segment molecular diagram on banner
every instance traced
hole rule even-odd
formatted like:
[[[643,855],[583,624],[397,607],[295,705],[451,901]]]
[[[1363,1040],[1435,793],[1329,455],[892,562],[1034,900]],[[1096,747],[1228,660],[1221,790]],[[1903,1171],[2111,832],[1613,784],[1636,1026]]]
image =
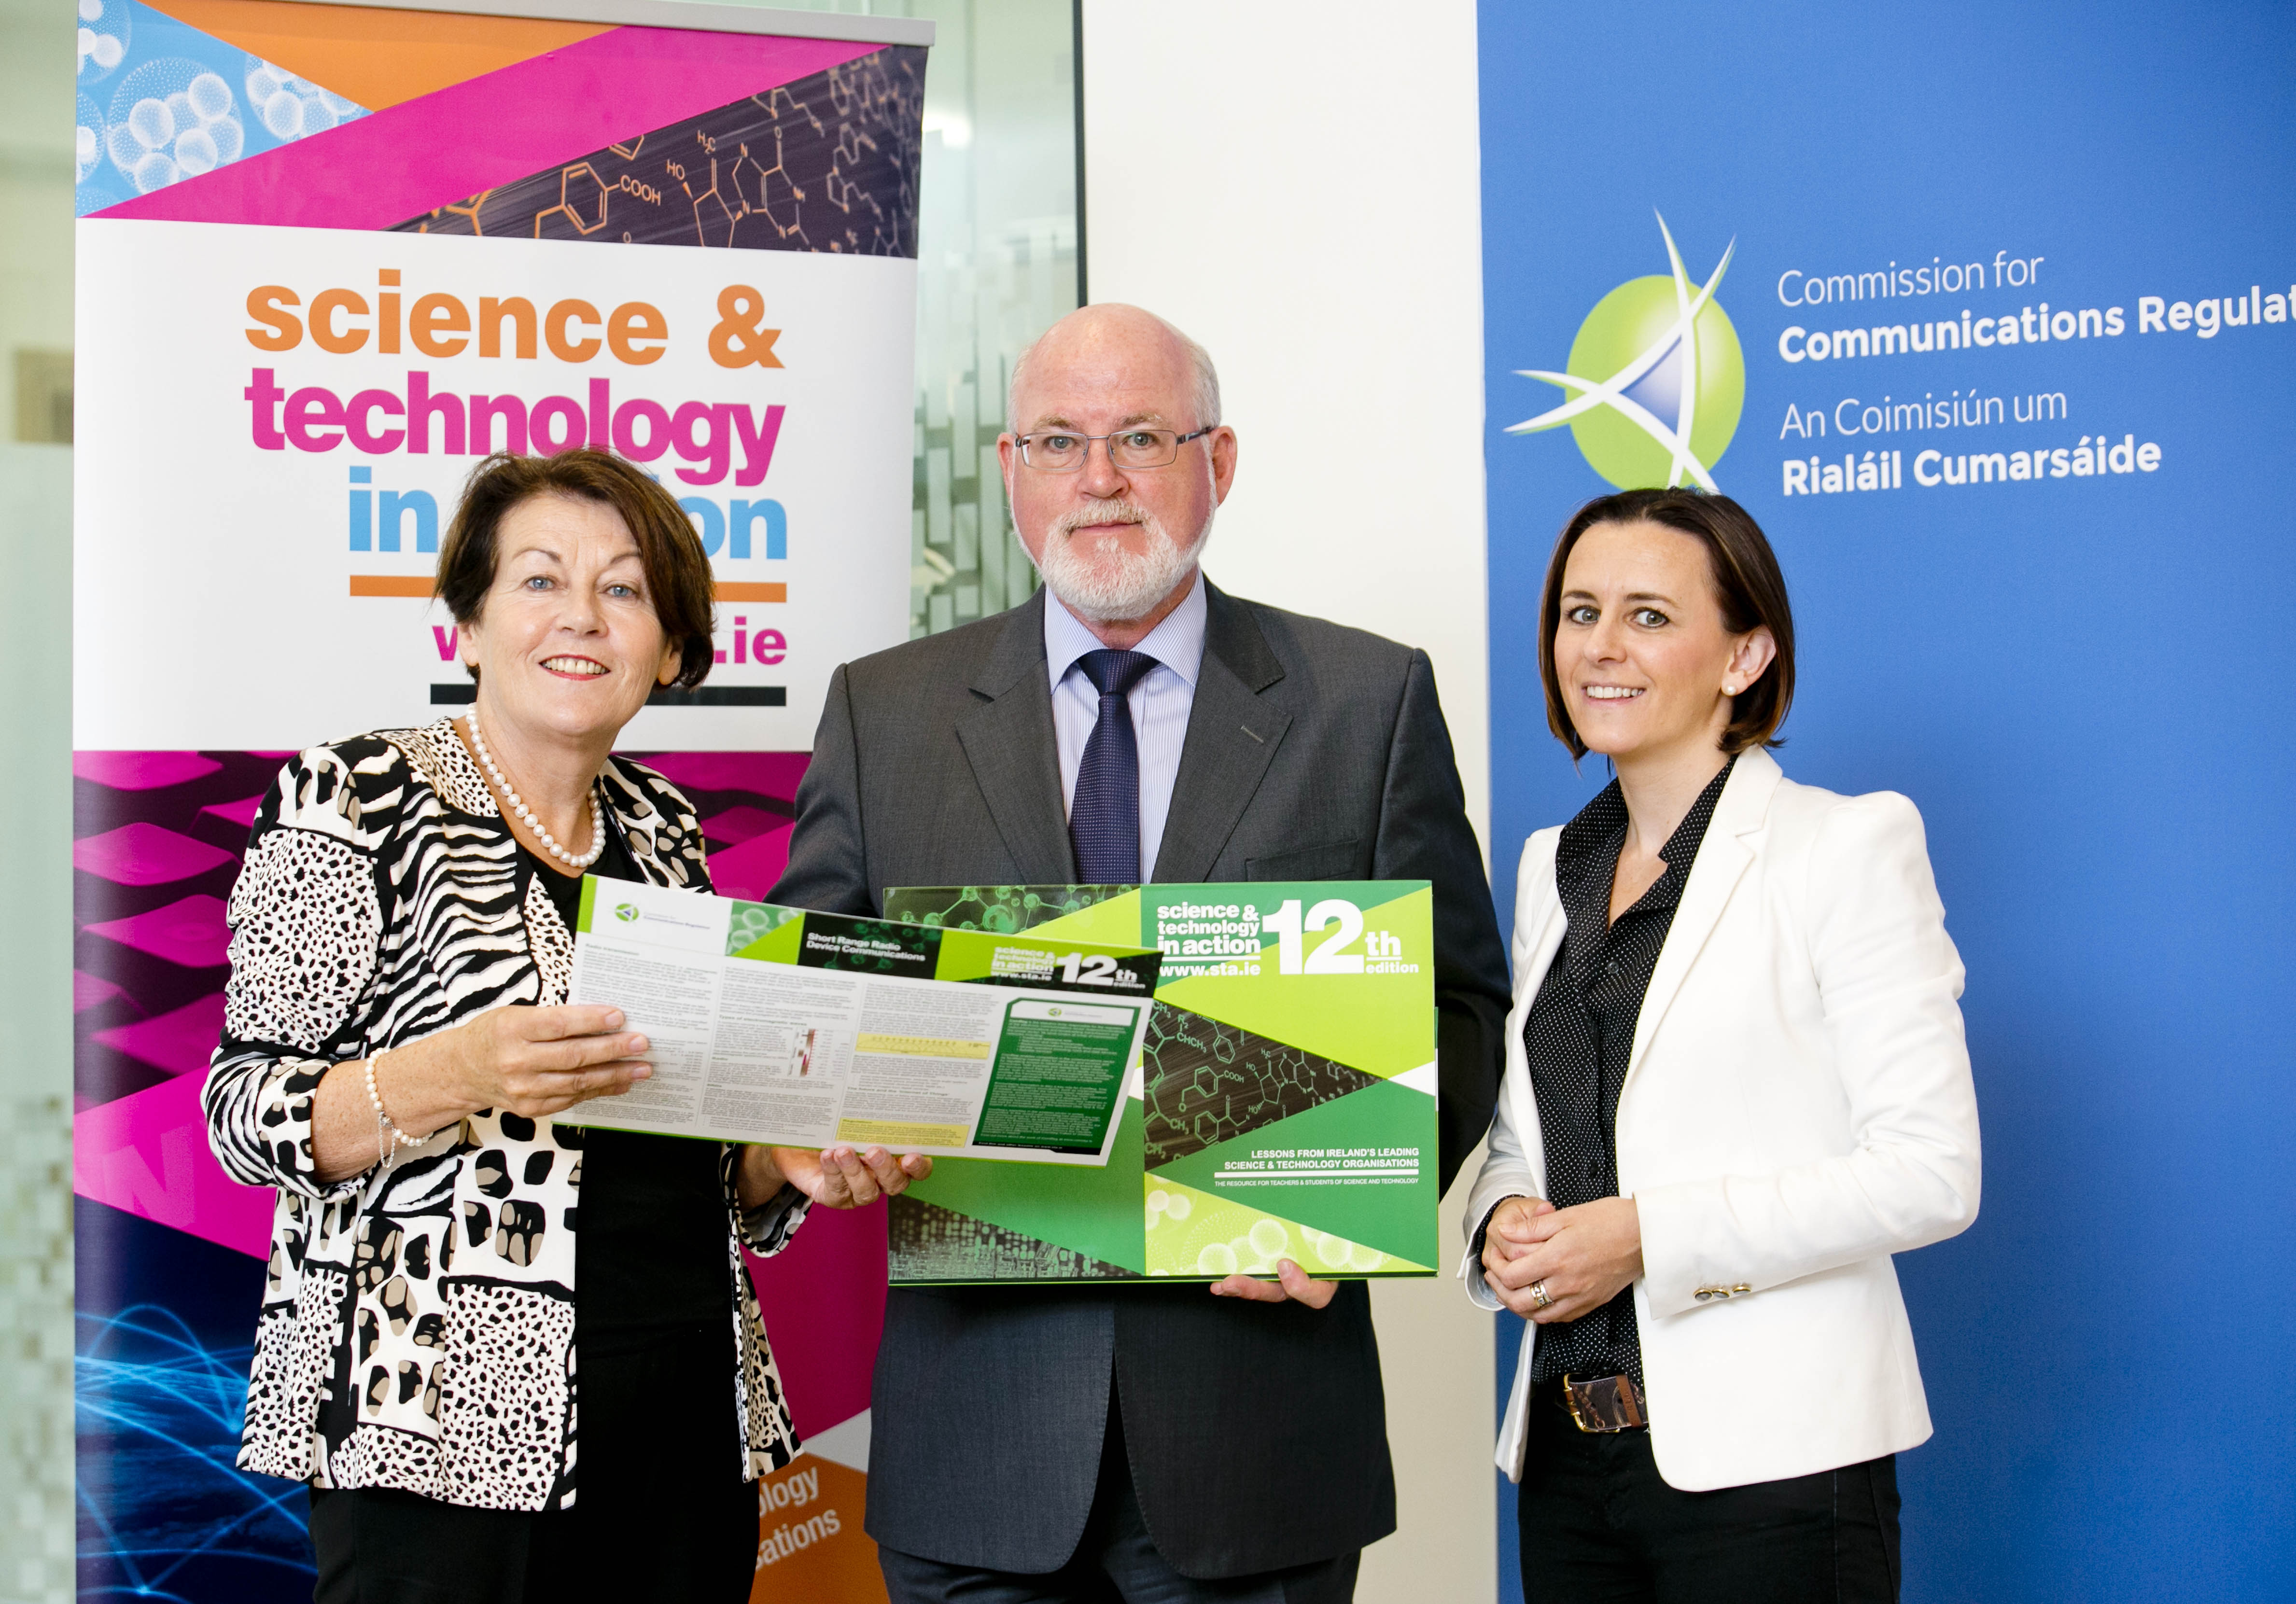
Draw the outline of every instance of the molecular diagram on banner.
[[[1145,1161],[1153,1168],[1376,1083],[1377,1077],[1251,1032],[1159,1002],[1153,1008],[1144,1043]]]
[[[890,47],[674,125],[643,134],[559,167],[493,189],[398,225],[400,231],[898,256],[914,255],[922,90],[920,51]]]

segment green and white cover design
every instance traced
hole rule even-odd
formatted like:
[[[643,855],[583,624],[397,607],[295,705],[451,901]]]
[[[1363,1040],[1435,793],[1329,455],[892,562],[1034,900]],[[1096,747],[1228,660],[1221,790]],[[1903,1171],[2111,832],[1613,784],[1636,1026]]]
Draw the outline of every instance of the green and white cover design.
[[[1327,1279],[1431,1274],[1437,1256],[1437,1142],[1431,890],[1425,880],[1146,886],[910,888],[887,893],[885,917],[948,930],[1154,948],[1162,959],[1140,1079],[1131,1089],[1108,1165],[1096,1170],[948,1158],[890,1207],[890,1268],[895,1284],[1219,1278],[1238,1271],[1269,1274],[1283,1256]]]

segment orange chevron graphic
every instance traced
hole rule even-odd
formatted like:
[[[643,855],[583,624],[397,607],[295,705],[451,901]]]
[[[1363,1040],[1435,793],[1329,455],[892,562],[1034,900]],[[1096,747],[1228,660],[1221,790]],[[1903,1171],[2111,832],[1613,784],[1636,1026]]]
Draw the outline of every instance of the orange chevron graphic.
[[[299,3],[295,0],[146,0],[160,11],[374,110],[409,101],[611,30],[609,25]]]

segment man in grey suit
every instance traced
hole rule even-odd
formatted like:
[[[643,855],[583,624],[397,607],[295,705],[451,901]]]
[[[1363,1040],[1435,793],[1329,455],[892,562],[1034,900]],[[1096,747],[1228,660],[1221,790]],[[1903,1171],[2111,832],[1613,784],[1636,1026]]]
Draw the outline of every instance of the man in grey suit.
[[[1434,886],[1442,1184],[1481,1136],[1495,1106],[1509,991],[1503,947],[1426,654],[1364,633],[1226,596],[1202,577],[1197,561],[1236,469],[1236,435],[1220,422],[1217,375],[1201,348],[1147,312],[1102,305],[1064,317],[1015,364],[1000,452],[1016,528],[1046,586],[1008,613],[843,666],[832,680],[776,902],[873,913],[890,886],[1425,879]],[[1237,1274],[1216,1285],[896,1289],[890,1296],[874,1386],[868,1519],[893,1600],[1313,1601],[1350,1599],[1361,1548],[1395,1527],[1377,1349],[1365,1284],[1315,1281],[1288,1259],[1275,1283]]]

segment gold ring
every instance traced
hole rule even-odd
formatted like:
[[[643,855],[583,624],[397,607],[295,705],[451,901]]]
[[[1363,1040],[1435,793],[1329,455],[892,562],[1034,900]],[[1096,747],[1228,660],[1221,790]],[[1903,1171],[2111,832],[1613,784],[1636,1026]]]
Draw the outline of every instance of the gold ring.
[[[1543,1278],[1530,1285],[1529,1290],[1533,1297],[1537,1309],[1542,1311],[1551,1306],[1554,1300],[1547,1294]]]

